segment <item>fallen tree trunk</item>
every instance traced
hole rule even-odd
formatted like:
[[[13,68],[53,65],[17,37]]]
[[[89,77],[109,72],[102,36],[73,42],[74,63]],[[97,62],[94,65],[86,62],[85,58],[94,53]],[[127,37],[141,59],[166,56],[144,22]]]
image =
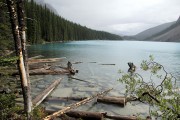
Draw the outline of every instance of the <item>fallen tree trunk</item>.
[[[98,97],[97,102],[99,102],[111,104],[116,104],[121,106],[125,106],[126,102],[126,98],[125,97],[121,97],[109,96],[104,96],[102,97]]]
[[[131,116],[115,115],[111,115],[106,113],[96,112],[79,111],[78,111],[70,111],[65,114],[69,116],[69,117],[80,118],[84,120],[103,120],[101,119],[106,118],[116,120],[137,120],[137,117],[135,116]],[[50,110],[46,110],[46,112],[49,114],[51,114],[55,111]]]
[[[69,78],[80,81],[84,82],[91,83],[91,82],[77,78],[70,76],[69,77]]]
[[[65,68],[61,69],[57,70],[59,69],[54,70],[56,69],[51,69],[52,66],[44,66],[44,68],[37,69],[33,69],[29,70],[29,75],[52,75],[67,74],[73,74],[74,76],[75,72],[76,74],[78,70],[73,70],[63,69]],[[18,75],[20,74],[17,72],[16,72],[12,74],[13,76]]]
[[[58,116],[60,116],[65,113],[66,113],[71,110],[85,104],[91,101],[95,98],[101,95],[106,94],[112,90],[114,88],[109,89],[107,90],[92,96],[85,99],[81,101],[74,104],[72,104],[68,106],[63,109],[56,112],[51,115],[48,115],[48,116],[43,119],[45,120],[49,120],[54,118]]]
[[[66,113],[67,116],[76,118],[80,118],[84,120],[102,120],[103,118],[103,114],[102,113],[94,112],[79,111],[70,111]],[[46,110],[46,112],[49,114],[53,114],[51,113],[56,112],[51,110]]]
[[[84,62],[73,62],[75,63],[71,63],[74,64],[79,64]]]
[[[34,108],[40,104],[53,90],[58,86],[61,80],[61,77],[60,79],[55,81],[50,85],[42,92],[33,99],[32,102],[34,106],[33,105]]]
[[[40,59],[29,59],[28,63],[30,64],[39,63],[43,63],[56,62],[60,61],[66,58],[67,57],[64,57],[60,58],[54,58]]]
[[[45,57],[41,55],[39,55],[32,57],[28,58],[28,60],[40,58]]]
[[[31,70],[29,72],[30,75],[52,75],[65,74],[70,74],[71,72],[70,71],[65,69],[59,70],[54,70],[42,68],[41,69],[37,69]]]
[[[97,102],[105,103],[110,104],[114,104],[122,106],[125,106],[126,102],[126,98],[125,97],[121,97],[109,96],[102,96],[104,97],[100,96],[97,98]],[[87,98],[88,97],[49,97],[44,100],[47,100],[57,101],[62,100],[68,100],[66,101],[71,100],[80,101]]]
[[[129,116],[115,115],[108,115],[107,113],[103,113],[104,118],[106,118],[116,120],[137,120],[137,117],[135,116]]]
[[[102,65],[116,65],[114,64],[99,64]]]

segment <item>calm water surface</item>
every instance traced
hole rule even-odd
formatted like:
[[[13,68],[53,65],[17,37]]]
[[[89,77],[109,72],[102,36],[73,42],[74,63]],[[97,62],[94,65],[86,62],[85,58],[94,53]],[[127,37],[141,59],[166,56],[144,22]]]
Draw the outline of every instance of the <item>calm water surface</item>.
[[[29,51],[30,57],[37,55],[42,55],[47,58],[51,58],[55,57],[57,58],[64,57],[68,58],[55,64],[60,65],[66,65],[67,61],[76,62],[83,62],[80,64],[73,64],[74,67],[79,70],[79,73],[74,76],[74,77],[85,80],[92,83],[87,83],[80,81],[72,80],[65,76],[59,75],[33,76],[31,77],[32,81],[33,95],[35,95],[42,90],[42,88],[46,86],[56,79],[60,77],[64,78],[60,85],[57,88],[52,95],[53,96],[63,97],[72,96],[79,96],[83,97],[85,96],[89,96],[100,91],[113,87],[115,89],[108,94],[118,96],[123,95],[124,91],[124,86],[116,80],[121,76],[117,73],[119,69],[126,72],[128,68],[127,62],[133,62],[137,67],[137,72],[143,74],[140,68],[140,63],[144,60],[148,60],[150,55],[154,56],[156,61],[162,64],[166,68],[168,72],[172,72],[178,79],[178,84],[180,84],[180,43],[151,42],[129,41],[74,41],[76,42],[56,43],[52,43],[41,45],[33,45],[29,47]],[[83,110],[94,111],[99,111],[103,112],[108,110],[109,113],[115,114],[130,115],[135,114],[138,112],[145,116],[148,111],[148,106],[141,104],[136,105],[128,103],[124,108],[118,106],[101,104],[92,104],[95,102],[92,102],[77,109]],[[66,103],[59,104],[59,103],[49,101],[45,103],[50,109],[57,109],[62,107],[66,105]],[[114,65],[100,65],[102,64],[116,64]],[[145,76],[148,81],[149,76]]]

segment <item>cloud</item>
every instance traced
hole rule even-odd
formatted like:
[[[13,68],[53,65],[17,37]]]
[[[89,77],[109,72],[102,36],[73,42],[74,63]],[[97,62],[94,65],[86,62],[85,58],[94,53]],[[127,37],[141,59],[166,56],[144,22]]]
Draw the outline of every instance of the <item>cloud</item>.
[[[94,29],[107,31],[116,33],[121,34],[135,34],[150,27],[158,25],[164,23],[174,21],[179,17],[180,5],[180,0],[46,0],[44,1],[50,4],[58,11],[59,15],[60,15],[67,19],[80,24]]]

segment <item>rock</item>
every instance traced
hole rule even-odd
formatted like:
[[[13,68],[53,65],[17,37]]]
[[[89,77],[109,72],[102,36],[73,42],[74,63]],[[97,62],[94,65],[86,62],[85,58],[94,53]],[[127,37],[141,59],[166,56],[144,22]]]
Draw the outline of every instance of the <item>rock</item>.
[[[13,91],[7,87],[3,87],[5,88],[0,88],[0,93],[1,93],[9,94]]]
[[[40,85],[36,85],[36,87],[40,89],[44,89],[46,86],[41,84]]]
[[[18,102],[23,102],[23,98],[16,98],[15,101]]]
[[[4,88],[4,92],[7,94],[9,94],[13,91],[12,90],[8,88]]]
[[[60,89],[55,89],[51,96],[60,97],[64,97],[71,96],[72,92],[73,94],[72,88],[58,88]]]
[[[98,91],[98,88],[94,88],[86,87],[82,87],[78,88],[78,91],[82,91],[81,92],[85,91],[90,92],[94,92]]]
[[[1,86],[0,91],[1,94],[2,92],[3,94],[4,90]]]

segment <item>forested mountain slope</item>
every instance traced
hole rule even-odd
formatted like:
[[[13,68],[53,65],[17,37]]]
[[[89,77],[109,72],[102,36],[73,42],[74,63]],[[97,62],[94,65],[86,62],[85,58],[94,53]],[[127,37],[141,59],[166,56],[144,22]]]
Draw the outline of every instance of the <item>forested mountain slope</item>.
[[[41,43],[45,41],[50,42],[57,41],[78,40],[89,40],[100,39],[107,40],[105,39],[114,40],[118,40],[122,39],[120,36],[106,32],[93,30],[91,29],[69,21],[54,13],[53,11],[46,7],[46,5],[41,5],[37,4],[34,0],[26,0],[25,5],[26,16],[27,36],[28,43],[33,44],[37,43]],[[13,42],[10,24],[10,21],[6,4],[6,0],[0,0],[0,50],[12,48],[13,46]]]
[[[4,5],[5,1],[6,0],[0,0],[0,54],[1,52],[1,51],[9,49],[13,49],[14,45],[13,47],[12,31],[10,26],[10,22],[9,15],[7,13],[7,8],[5,3]]]
[[[56,41],[76,40],[85,40],[102,39],[117,40],[121,39],[121,37],[117,35],[106,32],[93,30],[91,29],[69,21],[56,14],[45,6],[42,6],[37,4],[32,0],[30,2],[26,2],[26,12],[27,18],[31,18],[29,19],[27,19],[27,34],[28,39],[31,43],[35,43],[42,42],[39,40],[44,40],[49,42]]]

